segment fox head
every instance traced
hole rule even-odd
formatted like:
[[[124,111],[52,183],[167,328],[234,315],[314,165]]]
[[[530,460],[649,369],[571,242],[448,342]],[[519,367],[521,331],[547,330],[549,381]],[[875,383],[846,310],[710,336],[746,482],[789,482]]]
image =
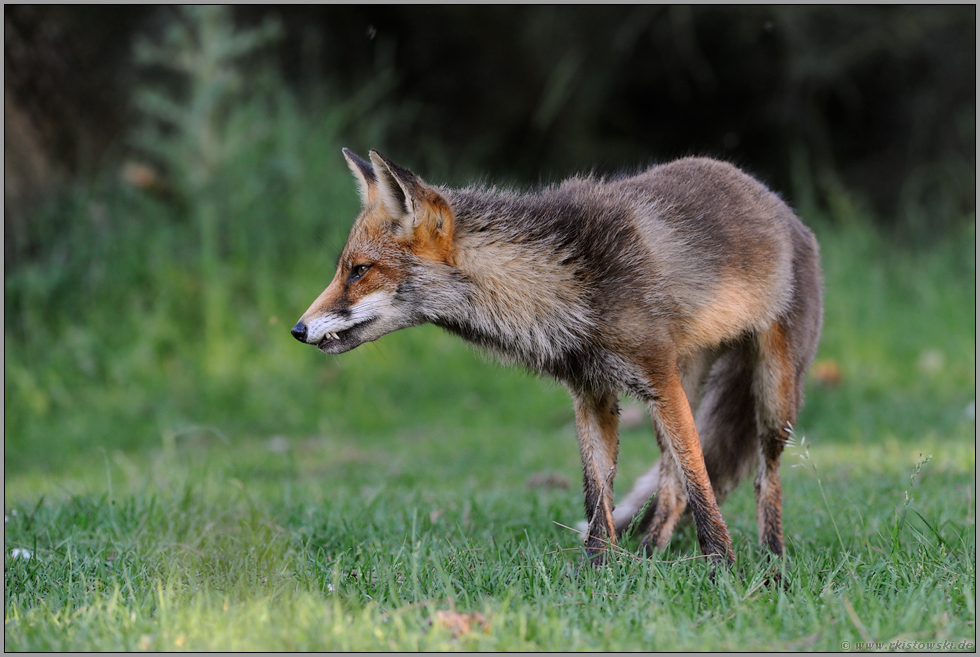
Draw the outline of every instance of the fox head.
[[[340,354],[399,329],[433,320],[433,303],[446,302],[447,282],[454,268],[455,251],[453,242],[454,218],[449,204],[442,195],[411,172],[372,150],[369,163],[344,148],[343,153],[359,186],[362,208],[339,259],[334,278],[290,331],[297,340],[317,346],[323,353]]]

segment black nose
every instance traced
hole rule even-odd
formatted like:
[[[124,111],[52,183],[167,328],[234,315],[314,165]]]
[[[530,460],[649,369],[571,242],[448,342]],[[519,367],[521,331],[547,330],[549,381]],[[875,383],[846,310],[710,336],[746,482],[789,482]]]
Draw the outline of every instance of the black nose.
[[[307,328],[305,324],[300,320],[291,330],[291,334],[299,341],[304,342],[306,341],[307,332]]]

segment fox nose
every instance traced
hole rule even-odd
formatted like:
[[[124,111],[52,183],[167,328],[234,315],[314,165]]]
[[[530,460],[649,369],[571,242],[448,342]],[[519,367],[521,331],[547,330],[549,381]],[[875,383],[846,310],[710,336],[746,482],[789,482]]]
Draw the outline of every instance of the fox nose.
[[[305,343],[307,334],[307,326],[300,320],[291,330],[291,335],[299,341]]]

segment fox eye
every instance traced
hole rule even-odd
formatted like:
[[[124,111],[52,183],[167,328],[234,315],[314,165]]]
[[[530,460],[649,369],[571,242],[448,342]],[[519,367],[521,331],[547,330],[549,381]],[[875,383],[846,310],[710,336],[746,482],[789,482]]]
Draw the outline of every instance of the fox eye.
[[[370,269],[371,265],[365,265],[356,265],[352,267],[350,276],[348,281],[353,282],[359,279]]]

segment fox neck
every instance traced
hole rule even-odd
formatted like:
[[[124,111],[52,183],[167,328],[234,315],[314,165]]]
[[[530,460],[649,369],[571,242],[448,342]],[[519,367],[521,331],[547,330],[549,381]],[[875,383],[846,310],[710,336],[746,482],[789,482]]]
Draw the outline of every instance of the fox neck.
[[[430,321],[508,360],[518,362],[536,371],[551,370],[549,364],[565,358],[570,351],[577,351],[593,324],[584,297],[585,291],[573,268],[562,262],[566,254],[546,239],[532,237],[521,226],[534,223],[534,218],[510,199],[491,194],[458,192],[451,200],[456,222],[454,270],[447,288],[431,290],[439,295],[438,310]]]

